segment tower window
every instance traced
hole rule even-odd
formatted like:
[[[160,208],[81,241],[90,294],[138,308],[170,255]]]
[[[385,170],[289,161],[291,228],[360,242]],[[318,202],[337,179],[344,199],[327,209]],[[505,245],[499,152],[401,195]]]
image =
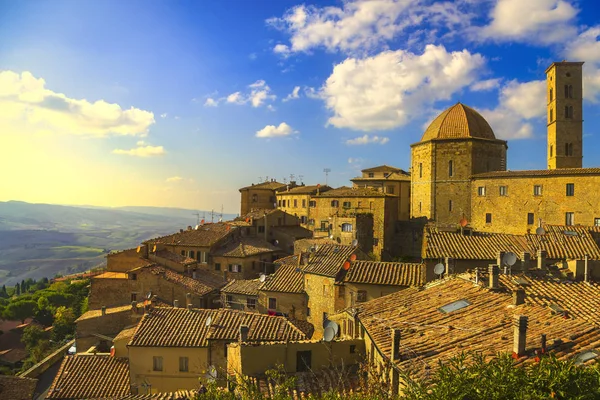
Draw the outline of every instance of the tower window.
[[[371,178],[375,177],[374,176],[374,173],[370,172],[369,174],[368,172],[368,177]]]
[[[573,98],[573,89],[572,85],[565,85],[564,88],[565,94],[565,98]]]
[[[533,225],[534,223],[534,213],[528,213],[527,216],[527,224],[529,225]]]
[[[568,156],[573,156],[573,143],[566,143],[565,146],[565,155]]]
[[[565,118],[573,118],[573,107],[571,106],[565,106]]]
[[[499,195],[502,196],[507,196],[508,190],[507,186],[500,186],[499,189]]]
[[[549,112],[549,119],[551,123],[554,119],[553,113],[553,109],[550,109]]]
[[[486,221],[486,224],[491,224],[492,222],[492,214],[490,213],[486,213],[485,217]]]
[[[572,212],[566,212],[565,217],[565,225],[570,226],[574,225],[574,213]]]
[[[566,184],[566,196],[574,196],[574,185],[573,183],[570,183]]]
[[[423,173],[422,168],[422,163],[419,163],[419,177],[422,178],[422,171]]]
[[[542,185],[534,185],[533,189],[534,195],[535,196],[541,196],[542,194]]]
[[[549,150],[550,157],[553,157],[553,147],[551,144],[550,148],[550,152]]]
[[[600,218],[594,218],[594,226],[600,226]]]
[[[453,208],[453,204],[452,200],[449,200],[449,212],[452,212]]]
[[[423,211],[422,210],[422,202],[419,202],[419,212]]]
[[[550,88],[549,95],[549,100],[550,102],[553,101],[553,90],[554,89]]]
[[[478,196],[485,196],[486,194],[485,186],[480,186],[482,187],[478,187]]]
[[[453,175],[453,162],[454,161],[450,160],[448,166],[448,171],[449,177],[452,177]]]

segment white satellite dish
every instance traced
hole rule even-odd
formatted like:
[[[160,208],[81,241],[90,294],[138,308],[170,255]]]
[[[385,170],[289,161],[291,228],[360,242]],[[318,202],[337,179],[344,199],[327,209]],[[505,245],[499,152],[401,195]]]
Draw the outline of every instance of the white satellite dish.
[[[502,264],[510,266],[512,266],[516,263],[517,259],[517,256],[512,252],[507,252],[509,253],[505,253],[502,258]]]
[[[151,299],[152,295],[152,292],[151,291],[147,293],[146,297],[147,299]]]
[[[259,279],[260,282],[264,282],[266,279],[266,275],[264,274],[260,274]]]
[[[358,246],[358,241],[359,240],[355,239],[353,240],[352,241],[352,246],[354,247]]]
[[[315,252],[318,251],[319,247],[319,245],[317,244],[315,245],[314,246]]]
[[[279,242],[276,238],[273,242],[273,243],[275,246],[279,245]]]
[[[328,327],[324,329],[324,333],[323,338],[325,342],[330,342],[334,339],[335,335],[335,332],[333,328],[329,326]]]
[[[535,232],[537,236],[538,235],[544,235],[545,233],[545,231],[543,227],[538,227]]]
[[[332,321],[326,321],[325,326],[325,328],[332,328],[334,332],[334,335],[337,335],[339,331],[339,326],[336,322]]]
[[[329,237],[329,239],[333,239],[334,237],[334,236],[332,233]]]
[[[210,327],[212,323],[212,316],[209,316],[205,322],[205,326]]]
[[[435,265],[434,269],[434,273],[438,275],[440,275],[444,273],[445,271],[445,265],[441,263],[439,263]]]

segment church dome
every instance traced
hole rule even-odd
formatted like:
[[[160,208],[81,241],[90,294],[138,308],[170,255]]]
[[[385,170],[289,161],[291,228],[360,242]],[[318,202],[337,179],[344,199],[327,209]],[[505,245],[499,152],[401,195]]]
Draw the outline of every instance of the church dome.
[[[437,117],[433,121],[426,130],[423,135],[421,141],[426,141],[434,139],[473,138],[496,139],[493,130],[483,116],[473,109],[458,102],[444,111]]]

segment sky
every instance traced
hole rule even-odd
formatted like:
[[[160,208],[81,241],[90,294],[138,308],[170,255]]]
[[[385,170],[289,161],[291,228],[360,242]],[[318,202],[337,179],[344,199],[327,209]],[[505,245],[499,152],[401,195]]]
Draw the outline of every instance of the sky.
[[[595,0],[410,0],[324,1],[264,0],[182,1],[0,0],[0,201],[15,200],[42,203],[113,206],[137,205],[178,207],[239,212],[239,188],[270,178],[344,186],[364,168],[385,164],[409,170],[411,144],[419,141],[429,122],[443,110],[459,101],[478,110],[489,122],[498,138],[508,140],[508,169],[546,169],[545,70],[554,60],[584,61],[584,167],[600,166],[600,138],[596,129],[600,122],[600,9]]]

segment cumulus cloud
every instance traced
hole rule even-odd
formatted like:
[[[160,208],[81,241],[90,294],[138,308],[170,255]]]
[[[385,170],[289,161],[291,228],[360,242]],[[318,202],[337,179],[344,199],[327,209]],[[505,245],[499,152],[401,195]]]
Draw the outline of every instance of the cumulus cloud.
[[[25,71],[20,74],[12,71],[0,71],[0,126],[19,125],[23,128],[34,132],[41,131],[45,133],[83,135],[102,137],[117,135],[146,136],[151,125],[155,123],[154,113],[136,108],[124,109],[119,105],[101,100],[93,102],[83,99],[72,99],[63,94],[45,88],[46,83],[44,79],[35,77],[29,72]]]
[[[256,132],[256,137],[263,138],[280,137],[289,136],[295,133],[298,133],[298,131],[294,131],[287,123],[283,122],[278,125],[280,126],[270,125],[266,126],[262,129]]]
[[[204,104],[204,106],[209,107],[216,107],[218,104],[218,100],[216,100],[212,98],[208,97],[210,98],[207,98]]]
[[[422,54],[416,54],[403,50],[383,52],[375,56],[361,59],[349,58],[334,67],[333,71],[320,91],[320,96],[325,102],[326,106],[333,114],[327,122],[336,127],[367,131],[391,129],[406,124],[410,119],[422,116],[425,108],[440,100],[448,100],[452,95],[474,83],[485,62],[484,57],[479,54],[473,54],[466,50],[453,52],[448,52],[443,46],[427,45]]]
[[[500,85],[501,80],[500,78],[497,78],[493,79],[489,79],[476,82],[470,86],[470,90],[473,91],[487,91],[495,89],[499,87]]]
[[[211,107],[216,107],[222,102],[233,104],[241,105],[249,103],[256,108],[264,105],[268,102],[276,99],[276,95],[271,93],[271,89],[264,80],[257,80],[257,81],[247,86],[249,90],[243,91],[237,91],[226,96],[217,99],[210,97],[205,101],[204,106]]]
[[[295,86],[292,92],[282,100],[285,102],[286,102],[290,100],[297,99],[299,98],[299,94],[300,86]]]
[[[473,31],[478,37],[501,41],[519,41],[543,44],[559,43],[576,34],[576,28],[572,23],[578,11],[568,0],[499,0],[490,12],[491,24]]]
[[[172,183],[173,182],[178,182],[183,180],[183,178],[179,176],[174,176],[166,179],[166,182]]]
[[[165,118],[167,118],[168,114],[166,113],[164,113],[159,116],[164,119]]]
[[[518,139],[531,137],[533,133],[532,121],[541,120],[546,114],[546,80],[538,80],[521,83],[514,80],[509,82],[501,89],[498,106],[494,109],[488,109],[480,110],[482,114],[490,124],[498,138],[507,139]]]
[[[352,139],[347,140],[345,144],[352,145],[356,145],[377,144],[381,144],[381,145],[385,144],[389,142],[389,138],[385,137],[373,136],[369,136],[365,134],[365,135]]]
[[[566,48],[565,52],[570,60],[585,60],[586,62],[583,67],[583,85],[584,99],[596,102],[599,100],[600,94],[600,26],[595,26],[584,31]]]
[[[114,154],[122,155],[126,155],[140,157],[148,157],[161,156],[165,154],[165,150],[164,150],[163,146],[157,146],[145,145],[147,146],[142,146],[134,148],[127,150],[121,149],[117,149],[113,150]]]

